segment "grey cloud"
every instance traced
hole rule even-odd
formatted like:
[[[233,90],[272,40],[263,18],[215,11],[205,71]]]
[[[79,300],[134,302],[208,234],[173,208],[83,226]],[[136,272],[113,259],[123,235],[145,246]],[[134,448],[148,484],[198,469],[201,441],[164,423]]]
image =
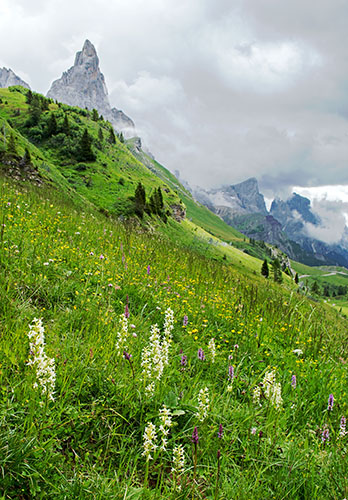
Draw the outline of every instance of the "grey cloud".
[[[339,243],[343,235],[346,223],[344,213],[348,213],[348,203],[321,200],[320,202],[316,201],[313,202],[313,212],[320,216],[321,223],[318,227],[310,223],[305,223],[305,228],[309,236],[320,240],[330,244]]]

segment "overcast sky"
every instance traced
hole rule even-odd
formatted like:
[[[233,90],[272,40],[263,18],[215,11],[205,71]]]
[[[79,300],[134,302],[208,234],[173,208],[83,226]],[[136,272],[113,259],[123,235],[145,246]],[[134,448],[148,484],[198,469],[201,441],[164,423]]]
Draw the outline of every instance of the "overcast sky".
[[[179,170],[183,178],[194,184],[210,187],[239,182],[251,176],[257,177],[262,191],[266,196],[283,195],[294,186],[348,185],[348,68],[347,45],[348,0],[60,0],[0,0],[0,66],[10,67],[30,84],[34,90],[46,93],[52,81],[73,64],[76,51],[80,50],[86,37],[96,46],[112,104],[133,118],[143,140],[159,161],[173,171]]]

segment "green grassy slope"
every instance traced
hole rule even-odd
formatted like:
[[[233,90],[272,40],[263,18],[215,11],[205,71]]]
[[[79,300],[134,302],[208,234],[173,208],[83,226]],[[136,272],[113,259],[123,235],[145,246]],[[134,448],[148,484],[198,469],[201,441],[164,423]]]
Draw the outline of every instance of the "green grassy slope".
[[[165,235],[134,230],[100,214],[91,205],[82,210],[79,200],[69,199],[64,192],[0,179],[0,327],[0,455],[1,471],[0,494],[4,498],[154,499],[221,498],[255,499],[264,498],[343,498],[347,490],[346,437],[339,437],[340,418],[347,413],[347,322],[333,310],[307,300],[288,289],[256,276],[251,278],[233,268],[172,243]],[[54,359],[56,376],[53,401],[32,386],[36,381],[35,366],[27,365],[36,348],[29,349],[28,331],[35,317],[43,319],[46,357]],[[169,340],[167,361],[164,346],[149,356],[145,370],[143,350],[157,347],[150,327],[156,323],[163,333],[164,312],[170,307],[174,313],[173,338]],[[151,460],[146,459],[143,434],[151,421],[156,427],[157,436]],[[163,451],[160,412],[164,404],[170,412],[172,422]],[[173,473],[173,449],[181,444],[185,462],[180,473]],[[196,426],[199,438],[196,456],[191,437]],[[334,409],[327,411],[328,394],[334,394]],[[275,383],[265,381],[265,373],[274,370]],[[130,315],[122,334],[126,305]],[[151,396],[145,388],[153,381],[155,386]],[[205,361],[197,357],[199,347],[205,352]],[[163,374],[153,374],[163,360]],[[149,369],[153,356],[157,356],[156,368]],[[133,355],[129,362],[123,355],[123,350]],[[326,428],[331,440],[321,440]],[[291,385],[292,375],[297,377],[296,388]],[[274,394],[280,389],[282,400]],[[217,463],[218,448],[222,457]]]
[[[96,122],[91,119],[92,113],[68,106],[49,103],[47,110],[41,113],[38,125],[26,125],[30,117],[30,107],[26,102],[25,91],[20,88],[13,87],[9,89],[0,89],[0,120],[9,134],[11,125],[16,137],[19,155],[23,155],[24,147],[29,147],[34,165],[38,168],[40,174],[56,183],[63,178],[65,182],[62,187],[70,186],[70,190],[74,191],[98,207],[116,215],[127,213],[129,206],[129,198],[134,195],[137,184],[141,181],[149,195],[155,188],[163,187],[163,183],[155,176],[130,153],[127,147],[116,138],[114,144],[109,143],[110,124],[102,120]],[[93,142],[93,151],[97,157],[95,161],[78,161],[75,152],[82,135],[86,128]],[[163,190],[163,195],[165,202],[168,207],[172,204],[179,203],[179,199],[170,188],[168,192]],[[58,128],[57,133],[52,136],[47,137],[47,131],[51,114],[55,116]],[[63,132],[63,124],[65,115],[69,121],[70,131],[69,136]],[[99,139],[100,130],[103,135],[103,139]]]
[[[293,268],[298,272],[300,281],[310,288],[312,288],[314,283],[318,284],[320,295],[326,295],[327,297],[339,295],[337,296],[344,295],[343,299],[347,296],[348,290],[348,272],[346,268],[337,266],[330,266],[310,267],[297,262],[293,262]]]
[[[93,121],[91,112],[45,100],[47,109],[42,111],[36,125],[31,124],[32,107],[27,101],[27,91],[19,87],[13,87],[9,89],[0,89],[0,127],[2,131],[2,140],[0,140],[0,152],[5,151],[7,142],[11,133],[15,136],[17,150],[20,157],[24,155],[25,147],[29,150],[34,167],[43,181],[57,187],[72,198],[76,204],[78,198],[82,207],[91,204],[112,217],[132,215],[134,208],[132,198],[139,181],[144,185],[148,199],[156,188],[161,188],[167,213],[171,214],[171,206],[184,204],[190,223],[180,224],[170,219],[165,227],[157,217],[145,217],[145,222],[161,231],[174,241],[177,240],[187,247],[194,246],[202,252],[218,259],[224,259],[247,272],[259,272],[261,264],[259,260],[244,257],[243,249],[253,257],[262,259],[266,257],[265,248],[250,245],[244,236],[229,226],[205,207],[194,201],[191,195],[170,172],[143,152],[137,152],[132,141],[128,141],[128,145],[124,144],[116,137],[114,145],[109,142],[110,124],[102,120]],[[92,148],[96,157],[95,161],[79,161],[76,152],[83,133],[86,128],[92,140]],[[48,132],[49,124],[53,114],[57,124],[57,132],[51,136]],[[64,118],[69,121],[69,135],[64,129]],[[239,250],[225,247],[223,242],[230,243]],[[222,240],[221,245],[215,238]]]

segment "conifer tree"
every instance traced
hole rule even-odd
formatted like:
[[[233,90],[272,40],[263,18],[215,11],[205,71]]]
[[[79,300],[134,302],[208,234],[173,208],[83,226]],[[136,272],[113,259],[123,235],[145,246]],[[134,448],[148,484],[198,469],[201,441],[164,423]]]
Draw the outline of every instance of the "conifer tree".
[[[110,144],[114,144],[116,143],[116,139],[115,134],[113,128],[110,128],[109,133],[109,139],[108,139]]]
[[[135,208],[135,213],[138,217],[142,218],[143,217],[146,204],[146,194],[145,189],[141,182],[139,182],[136,189],[134,198]]]
[[[68,118],[66,114],[65,113],[63,124],[63,130],[62,130],[65,135],[70,135],[70,126]]]
[[[98,112],[96,109],[93,109],[92,112],[92,120],[94,121],[98,121],[99,117]]]
[[[265,259],[262,265],[261,270],[261,275],[262,275],[266,278],[270,277],[269,276],[269,269],[267,259]]]
[[[283,280],[281,266],[279,261],[276,257],[272,263],[273,278],[274,282],[281,283],[282,283]]]
[[[34,126],[38,124],[42,111],[41,102],[39,96],[36,94],[32,94],[32,96],[30,104],[30,112],[29,110],[30,115],[29,124]]]
[[[27,147],[26,146],[25,151],[23,158],[23,164],[27,166],[32,166],[32,162],[30,153]]]
[[[103,132],[101,127],[99,127],[98,134],[98,138],[101,143],[104,139]]]
[[[48,121],[47,130],[47,136],[50,137],[57,134],[57,122],[54,113],[51,113]]]
[[[297,272],[296,273],[294,280],[297,285],[299,282],[299,276]]]
[[[7,143],[6,152],[8,157],[13,158],[17,156],[16,142],[15,137],[12,131],[11,132]]]
[[[157,193],[157,203],[158,209],[159,211],[163,210],[164,204],[163,200],[162,189],[159,187],[158,186]]]
[[[31,90],[29,89],[26,95],[26,102],[29,104],[31,104],[32,99],[33,95]]]
[[[122,131],[119,135],[119,139],[121,143],[124,143],[124,137]]]
[[[40,100],[41,110],[43,111],[47,111],[49,108],[49,100],[43,96],[40,96]]]
[[[90,136],[89,136],[87,128],[86,128],[80,140],[78,148],[78,157],[79,161],[93,161],[97,158],[96,157],[92,150],[92,141]]]

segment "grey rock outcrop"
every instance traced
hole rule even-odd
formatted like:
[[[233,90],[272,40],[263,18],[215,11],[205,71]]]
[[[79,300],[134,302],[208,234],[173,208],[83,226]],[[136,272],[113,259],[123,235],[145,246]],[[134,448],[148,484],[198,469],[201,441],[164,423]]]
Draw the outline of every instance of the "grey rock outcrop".
[[[184,206],[178,204],[174,204],[169,207],[172,209],[172,217],[178,222],[180,222],[184,220],[186,216],[186,210]]]
[[[228,212],[230,217],[234,215],[245,214],[258,213],[263,215],[267,215],[267,211],[263,195],[259,192],[258,184],[256,178],[250,178],[245,181],[235,185],[223,186],[220,188],[207,191],[200,189],[194,189],[194,196],[198,201],[207,206],[211,210],[214,206],[215,208],[214,212],[219,213],[222,209],[225,214]]]
[[[6,88],[12,86],[19,85],[28,89],[30,89],[30,86],[13,72],[11,69],[8,69],[4,67],[5,68],[0,68],[0,87],[2,88]]]
[[[64,73],[60,79],[55,80],[52,84],[46,96],[66,104],[86,108],[90,110],[95,109],[106,119],[110,121],[117,131],[123,131],[131,135],[134,128],[134,124],[132,120],[121,111],[115,108],[111,108],[104,76],[101,72],[99,66],[99,59],[94,45],[87,39],[81,51],[76,53],[74,65]]]
[[[133,121],[121,110],[115,109],[117,108],[112,108],[111,110],[111,114],[110,121],[118,131],[127,130],[133,133],[134,131],[135,125]]]
[[[284,201],[277,199],[273,200],[270,211],[271,215],[282,224],[283,229],[291,239],[301,244],[302,244],[303,239],[306,235],[306,224],[309,223],[315,226],[320,225],[320,218],[312,212],[310,205],[310,200],[293,192],[293,194],[288,200]]]

